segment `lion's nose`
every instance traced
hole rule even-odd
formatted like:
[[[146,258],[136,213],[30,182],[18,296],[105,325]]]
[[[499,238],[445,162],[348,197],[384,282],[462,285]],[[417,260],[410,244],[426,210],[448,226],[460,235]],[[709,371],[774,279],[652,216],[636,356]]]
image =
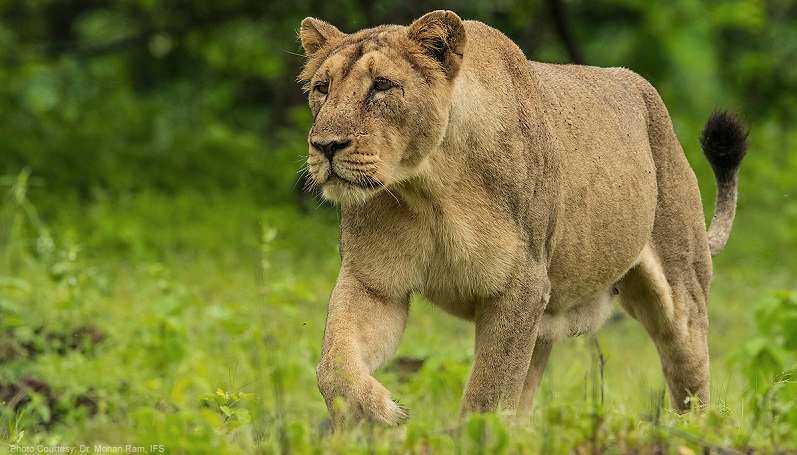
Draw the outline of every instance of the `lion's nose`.
[[[314,140],[310,142],[311,146],[323,153],[327,158],[331,161],[334,156],[337,152],[346,148],[351,144],[351,140]]]

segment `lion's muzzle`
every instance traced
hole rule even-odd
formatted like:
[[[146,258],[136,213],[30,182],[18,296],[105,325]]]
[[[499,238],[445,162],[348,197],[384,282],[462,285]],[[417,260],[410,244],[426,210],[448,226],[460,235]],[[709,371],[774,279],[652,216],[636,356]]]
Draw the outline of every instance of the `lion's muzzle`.
[[[361,201],[371,197],[373,191],[385,186],[380,172],[383,168],[382,162],[377,154],[366,151],[362,144],[355,140],[335,136],[327,137],[311,134],[308,140],[309,144],[308,169],[315,184],[319,185],[323,194],[326,198],[336,202]]]

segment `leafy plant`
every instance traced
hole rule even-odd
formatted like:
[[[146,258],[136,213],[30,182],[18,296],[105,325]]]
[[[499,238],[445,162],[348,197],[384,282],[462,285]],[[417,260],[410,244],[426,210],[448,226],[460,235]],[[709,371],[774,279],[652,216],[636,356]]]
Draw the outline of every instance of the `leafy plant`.
[[[770,435],[773,441],[788,441],[797,425],[797,292],[781,290],[762,299],[756,306],[754,312],[758,333],[742,345],[733,357],[740,363],[748,384],[747,394],[749,406],[753,412],[755,427]]]
[[[249,410],[246,406],[248,404],[257,403],[259,400],[259,395],[252,393],[238,392],[238,393],[226,391],[220,388],[213,393],[204,393],[199,395],[197,399],[211,405],[211,409],[215,410],[218,415],[218,428],[229,434],[247,424],[251,424],[251,418]]]

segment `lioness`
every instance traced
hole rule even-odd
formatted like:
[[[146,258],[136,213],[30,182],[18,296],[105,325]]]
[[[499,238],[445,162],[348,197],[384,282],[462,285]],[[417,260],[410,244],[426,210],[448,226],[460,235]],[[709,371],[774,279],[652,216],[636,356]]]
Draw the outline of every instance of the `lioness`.
[[[676,138],[667,110],[653,86],[628,69],[554,65],[528,61],[520,49],[500,32],[480,22],[463,21],[451,11],[434,11],[407,26],[382,26],[348,35],[322,21],[308,17],[301,23],[300,40],[308,58],[301,74],[314,119],[309,135],[308,170],[325,198],[340,204],[342,266],[330,300],[320,362],[317,369],[318,385],[336,425],[365,418],[396,426],[409,414],[371,374],[394,354],[404,331],[411,294],[419,293],[452,315],[475,322],[475,359],[461,404],[462,413],[531,408],[554,340],[595,330],[605,321],[615,300],[645,327],[657,347],[673,407],[687,410],[693,397],[707,405],[710,393],[706,306],[712,271],[711,257],[724,248],[735,213],[738,168],[746,149],[746,130],[736,118],[720,112],[710,117],[700,139],[717,178],[718,196],[714,219],[707,234],[697,181]],[[348,404],[344,408],[333,404],[338,396]]]

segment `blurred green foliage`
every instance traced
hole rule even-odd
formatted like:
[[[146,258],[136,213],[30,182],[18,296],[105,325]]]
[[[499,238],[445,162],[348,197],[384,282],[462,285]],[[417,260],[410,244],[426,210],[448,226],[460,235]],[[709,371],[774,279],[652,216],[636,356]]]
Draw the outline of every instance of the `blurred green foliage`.
[[[736,360],[740,363],[749,385],[746,393],[754,419],[753,423],[756,430],[772,440],[792,436],[797,425],[797,292],[782,291],[763,297],[754,310],[758,333],[740,346],[735,353]]]
[[[797,4],[789,0],[747,0],[650,2],[639,0],[396,1],[392,0],[329,2],[301,0],[291,2],[103,0],[44,0],[33,2],[2,2],[0,12],[0,175],[16,175],[25,167],[44,180],[48,193],[86,198],[104,192],[116,194],[148,188],[169,193],[189,188],[205,191],[243,190],[270,204],[290,202],[303,187],[295,183],[302,164],[309,116],[295,78],[303,60],[295,33],[302,18],[310,15],[328,20],[347,32],[382,23],[407,23],[432,8],[451,8],[465,18],[487,21],[520,44],[531,59],[566,63],[575,60],[588,64],[629,67],[651,80],[668,103],[688,151],[694,149],[696,132],[710,111],[718,106],[740,110],[752,125],[767,123],[780,143],[797,116],[797,21]]]

